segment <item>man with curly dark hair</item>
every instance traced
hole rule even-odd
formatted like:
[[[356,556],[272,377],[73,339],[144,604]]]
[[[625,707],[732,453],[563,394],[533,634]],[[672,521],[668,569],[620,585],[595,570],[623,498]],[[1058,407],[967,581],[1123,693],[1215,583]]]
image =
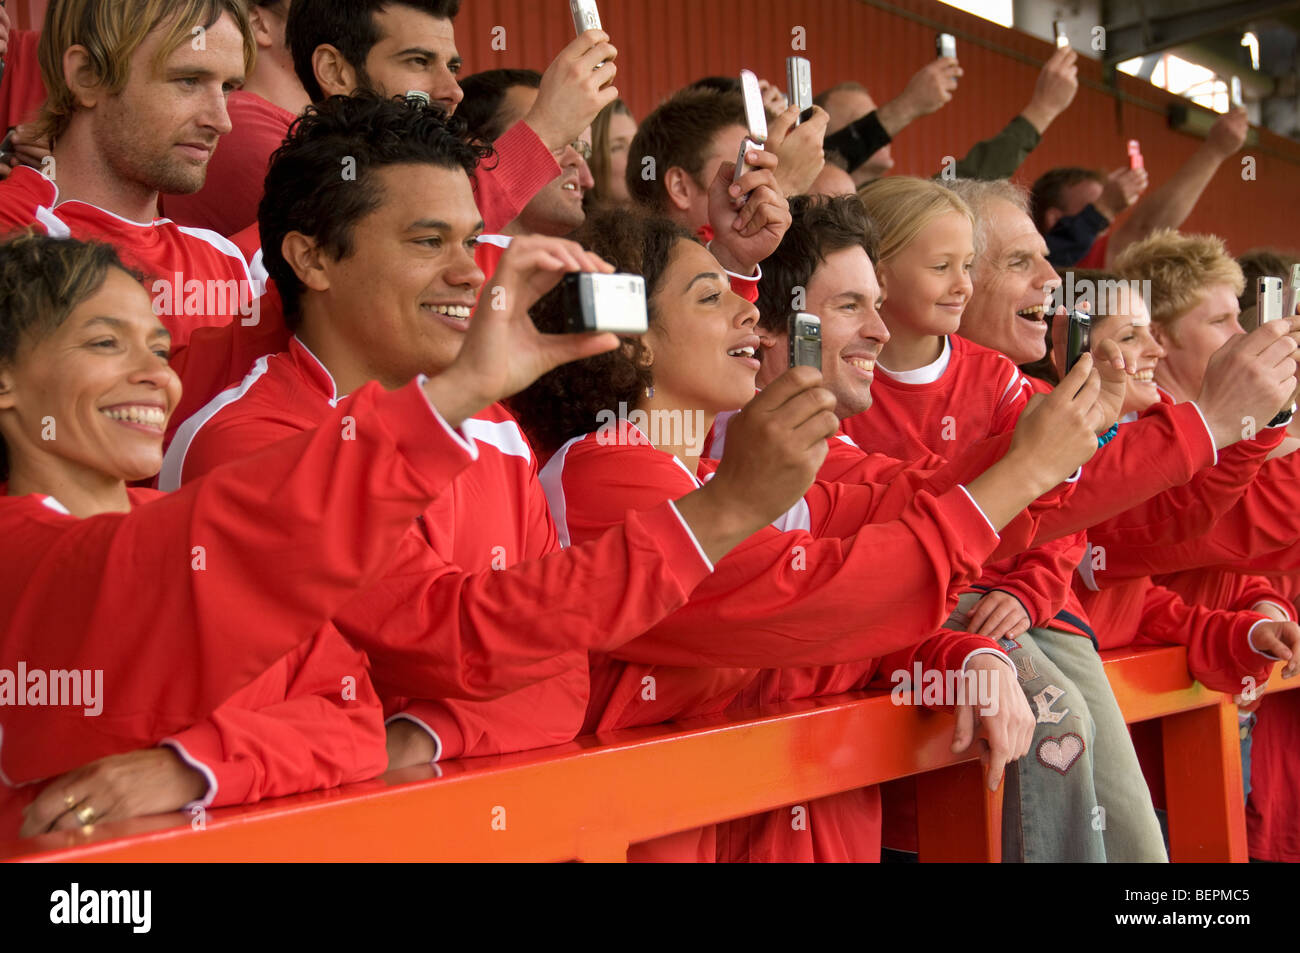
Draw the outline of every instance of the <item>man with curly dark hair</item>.
[[[806,436],[830,433],[829,397],[809,372],[768,401],[770,408],[741,439],[738,459],[706,489],[632,515],[592,543],[560,552],[531,448],[508,411],[495,404],[461,424],[478,450],[476,462],[414,524],[383,582],[352,602],[333,620],[342,633],[366,645],[375,684],[386,704],[390,767],[532,748],[572,740],[582,725],[589,688],[585,653],[629,641],[680,605],[725,553],[801,497],[824,454]],[[465,142],[438,112],[369,96],[337,97],[309,110],[273,161],[259,217],[268,270],[282,291],[287,321],[298,331],[285,352],[260,359],[242,383],[221,394],[181,429],[164,463],[163,486],[167,489],[295,433],[317,427],[371,380],[392,389],[424,374],[435,375],[463,354],[471,325],[503,309],[525,321],[527,308],[568,271],[610,271],[610,266],[569,241],[535,236],[520,237],[502,259],[477,317],[473,308],[485,281],[473,257],[483,225],[469,181],[481,151]],[[500,663],[492,676],[472,684],[439,685],[411,676],[410,658],[458,650],[471,641]],[[538,336],[539,347],[566,360],[594,356],[616,345],[610,335]],[[340,156],[350,161],[348,177],[340,176]]]

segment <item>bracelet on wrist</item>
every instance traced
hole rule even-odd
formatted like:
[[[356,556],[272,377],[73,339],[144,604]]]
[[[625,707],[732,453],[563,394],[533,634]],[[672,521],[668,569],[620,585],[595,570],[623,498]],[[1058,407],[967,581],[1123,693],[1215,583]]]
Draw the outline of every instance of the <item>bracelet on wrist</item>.
[[[1098,437],[1098,447],[1099,449],[1105,446],[1115,438],[1118,432],[1118,423],[1112,425],[1106,433]]]

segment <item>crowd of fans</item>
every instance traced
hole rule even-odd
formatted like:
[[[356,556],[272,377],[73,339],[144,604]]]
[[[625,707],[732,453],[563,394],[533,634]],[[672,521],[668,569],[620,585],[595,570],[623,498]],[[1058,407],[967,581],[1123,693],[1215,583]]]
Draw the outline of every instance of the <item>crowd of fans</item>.
[[[1300,669],[1300,423],[1293,424],[1300,320],[1254,321],[1254,277],[1289,275],[1294,259],[1263,249],[1234,260],[1218,238],[1176,231],[1248,130],[1244,112],[1226,113],[1177,173],[1151,190],[1145,170],[1052,169],[1026,190],[1013,177],[1078,91],[1076,53],[1064,46],[1045,63],[1023,112],[932,180],[892,174],[891,138],[951,100],[963,70],[955,57],[937,57],[882,106],[857,82],[830,87],[805,114],[764,82],[769,138],[735,165],[749,131],[738,81],[706,76],[638,119],[618,97],[619,50],[602,29],[581,33],[544,68],[466,72],[455,42],[460,0],[51,0],[39,38],[0,26],[12,83],[40,89],[40,115],[10,129],[0,160],[0,624],[0,830],[21,837],[150,814],[241,804],[372,778],[391,768],[541,748],[590,734],[956,673],[981,693],[937,701],[954,712],[953,750],[986,747],[989,788],[1004,784],[1004,858],[1028,861],[1165,861],[1160,817],[1097,652],[1125,645],[1186,645],[1190,675],[1240,704],[1252,857],[1300,861],[1300,827],[1293,814],[1300,691],[1260,695],[1275,666]],[[812,800],[801,825],[782,810],[632,846],[634,860],[878,861],[885,824],[878,788]],[[650,319],[644,335],[570,334],[564,274],[617,272],[644,278]],[[796,312],[821,318],[821,367],[791,366],[790,327]],[[1067,367],[1067,308],[1091,312],[1091,351]]]

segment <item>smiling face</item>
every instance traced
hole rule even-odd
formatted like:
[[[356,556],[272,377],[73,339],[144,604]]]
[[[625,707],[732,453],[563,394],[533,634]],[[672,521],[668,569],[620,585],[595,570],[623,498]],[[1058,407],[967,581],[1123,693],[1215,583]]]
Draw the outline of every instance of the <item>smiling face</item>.
[[[371,173],[383,193],[379,207],[354,223],[351,254],[337,261],[323,254],[319,272],[298,272],[304,283],[302,337],[334,374],[344,394],[367,380],[377,380],[390,389],[402,386],[420,374],[436,374],[451,364],[459,353],[475,302],[486,278],[475,262],[475,240],[483,227],[466,172],[427,164],[385,166]]]
[[[822,337],[822,369],[824,386],[836,396],[836,416],[845,419],[867,410],[872,404],[871,389],[877,359],[890,334],[880,313],[883,298],[875,270],[865,249],[855,246],[828,253],[810,279],[806,291],[806,312],[820,317]],[[789,368],[789,332],[775,334],[763,331],[762,370],[758,379],[759,386],[765,386]]]
[[[963,311],[972,294],[970,270],[974,257],[973,232],[970,220],[962,212],[945,212],[925,226],[909,244],[881,265],[882,284],[888,296],[881,314],[893,334],[912,338],[950,335],[960,328]]]
[[[1210,357],[1233,336],[1244,332],[1239,322],[1240,309],[1235,289],[1229,285],[1219,284],[1208,287],[1198,305],[1170,323],[1155,326],[1154,333],[1168,354],[1157,370],[1156,379],[1159,384],[1172,392],[1194,396],[1199,393]]]
[[[582,202],[586,191],[595,185],[588,163],[572,144],[554,154],[561,171],[559,176],[540,189],[516,219],[504,231],[509,234],[537,234],[558,237],[569,235],[586,221]],[[508,128],[524,117],[535,102],[540,91],[524,86],[516,86],[508,90],[502,106],[504,120],[500,127]],[[591,130],[588,126],[579,138],[589,155],[591,145]]]
[[[393,2],[372,17],[381,39],[370,49],[358,80],[360,85],[385,97],[397,96],[412,90],[426,91],[434,103],[450,116],[464,97],[457,80],[463,61],[457,51],[453,23],[450,19],[436,18],[416,8]]]
[[[988,244],[977,261],[973,272],[974,290],[961,322],[961,334],[974,342],[1001,352],[1015,363],[1024,364],[1040,360],[1046,352],[1044,311],[1054,289],[1060,285],[1060,280],[1046,258],[1046,243],[1027,215],[1008,202],[998,199],[988,202],[983,225]]]
[[[678,240],[650,304],[657,318],[643,340],[653,355],[652,371],[657,405],[696,409],[712,414],[734,410],[747,404],[754,396],[760,340],[756,331],[757,309],[732,291],[724,270],[708,250],[694,241]]]
[[[138,183],[148,190],[172,194],[192,194],[203,187],[209,162],[220,137],[232,129],[226,106],[227,95],[244,82],[244,53],[242,36],[233,18],[225,14],[205,32],[202,50],[185,41],[164,60],[160,73],[153,65],[169,30],[166,23],[154,29],[133,54],[127,85],[116,95],[90,93],[88,116],[94,141],[104,163],[123,181]]]
[[[120,269],[110,268],[100,289],[76,307],[59,327],[40,341],[23,343],[13,366],[0,370],[0,432],[8,449],[11,471],[38,472],[57,479],[134,482],[154,477],[161,467],[163,437],[167,421],[181,396],[180,380],[168,365],[170,337],[152,311],[150,299],[142,285]]]
[[[1114,314],[1093,318],[1090,335],[1090,347],[1094,352],[1100,343],[1106,340],[1114,340],[1123,355],[1126,367],[1137,369],[1128,377],[1122,414],[1140,413],[1159,402],[1158,388],[1154,380],[1161,361],[1165,356],[1165,350],[1153,336],[1151,319],[1143,299],[1124,286],[1114,296]],[[1065,334],[1066,318],[1060,317],[1053,322],[1053,357],[1059,373],[1063,373],[1066,350]]]

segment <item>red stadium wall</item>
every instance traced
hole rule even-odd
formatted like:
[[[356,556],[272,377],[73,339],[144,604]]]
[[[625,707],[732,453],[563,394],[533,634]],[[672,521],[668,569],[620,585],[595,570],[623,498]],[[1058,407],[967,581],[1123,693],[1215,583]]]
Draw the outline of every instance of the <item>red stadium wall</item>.
[[[791,53],[792,29],[803,26],[817,90],[849,78],[865,83],[879,103],[898,93],[909,76],[934,55],[934,34],[940,30],[955,33],[965,75],[955,100],[936,115],[920,120],[898,137],[894,149],[898,172],[929,175],[939,170],[944,155],[961,155],[974,143],[998,130],[1028,102],[1039,67],[1052,50],[1048,42],[979,19],[930,0],[885,3],[878,0],[599,0],[602,18],[620,52],[618,87],[637,115],[642,116],[669,92],[705,74],[734,74],[745,66],[784,86],[784,58]],[[1020,172],[1025,184],[1050,167],[1070,164],[1112,169],[1126,162],[1125,140],[1139,138],[1154,183],[1160,184],[1201,141],[1168,128],[1165,107],[1178,99],[1128,76],[1117,76],[1118,89],[1107,88],[1098,63],[1082,57],[1080,94]],[[1292,214],[1300,207],[1300,145],[1262,130],[1259,144],[1242,152],[1256,158],[1255,181],[1243,181],[1240,158],[1224,164],[1184,228],[1220,233],[1236,253],[1261,244],[1300,249]],[[465,0],[457,25],[457,39],[469,72],[500,67],[544,67],[572,36],[572,23],[564,0]],[[38,26],[45,0],[10,0],[9,8],[18,27]]]

